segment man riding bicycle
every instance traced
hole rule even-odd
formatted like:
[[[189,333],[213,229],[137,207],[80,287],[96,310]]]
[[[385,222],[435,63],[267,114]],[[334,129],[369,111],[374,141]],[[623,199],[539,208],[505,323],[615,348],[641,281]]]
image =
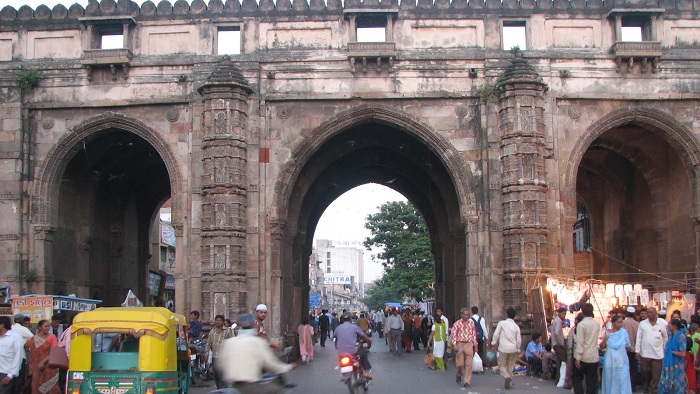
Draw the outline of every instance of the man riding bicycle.
[[[343,354],[359,354],[361,365],[364,371],[364,377],[367,379],[373,379],[370,372],[371,368],[371,365],[368,359],[369,351],[367,348],[357,346],[357,338],[359,337],[370,345],[371,345],[372,341],[358,326],[351,323],[351,316],[349,312],[345,312],[341,318],[341,324],[334,330],[335,345],[339,356]]]

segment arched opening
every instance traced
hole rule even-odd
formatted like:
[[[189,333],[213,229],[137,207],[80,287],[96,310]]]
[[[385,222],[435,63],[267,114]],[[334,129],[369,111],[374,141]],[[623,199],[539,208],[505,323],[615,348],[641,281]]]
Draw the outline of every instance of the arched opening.
[[[108,120],[83,128],[66,139],[73,141],[63,152],[53,151],[48,161],[59,163],[52,168],[45,168],[40,177],[49,192],[48,205],[52,216],[44,218],[52,223],[53,241],[50,245],[44,244],[45,293],[50,294],[71,294],[102,299],[106,305],[119,305],[130,288],[146,303],[150,303],[149,278],[149,265],[153,224],[158,218],[158,208],[171,197],[171,181],[166,163],[154,145],[127,127],[110,124]],[[145,128],[138,128],[144,134]]]
[[[574,248],[578,276],[588,276],[605,281],[643,282],[660,290],[676,289],[679,282],[694,276],[696,260],[695,223],[693,217],[693,173],[688,168],[687,157],[676,140],[664,130],[652,126],[642,121],[618,123],[600,134],[589,145],[581,158],[576,177],[576,186],[578,213],[574,230]]]
[[[280,206],[280,222],[286,222],[278,240],[281,248],[280,265],[281,275],[282,329],[293,325],[308,308],[308,260],[311,253],[314,233],[319,219],[329,204],[342,194],[359,185],[375,183],[389,187],[404,195],[418,210],[426,221],[436,262],[435,277],[436,302],[444,306],[450,314],[455,314],[458,307],[465,302],[468,291],[465,272],[466,264],[465,227],[460,213],[466,211],[463,186],[455,183],[457,179],[469,179],[469,175],[453,176],[456,167],[463,171],[466,166],[456,165],[451,146],[432,139],[437,135],[417,124],[408,123],[405,118],[371,109],[366,109],[355,118],[321,130],[311,147],[304,146],[289,173],[289,190],[279,190]]]

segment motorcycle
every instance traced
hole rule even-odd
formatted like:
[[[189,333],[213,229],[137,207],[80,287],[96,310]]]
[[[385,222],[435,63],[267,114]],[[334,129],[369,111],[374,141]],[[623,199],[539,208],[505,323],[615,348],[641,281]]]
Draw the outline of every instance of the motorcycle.
[[[288,382],[287,381],[284,374],[264,373],[261,381],[256,384],[263,385],[270,385],[274,386],[279,390],[271,390],[277,392],[286,392],[286,390],[296,387],[296,385]],[[240,394],[240,391],[233,387],[224,388],[215,390],[208,393],[209,394]]]
[[[191,382],[193,386],[201,385],[206,381],[213,379],[213,367],[208,357],[205,357],[206,339],[208,338],[204,335],[195,339],[189,344],[190,352]]]
[[[362,366],[360,352],[353,354],[341,354],[339,357],[341,380],[347,387],[350,394],[358,394],[361,387],[364,392],[367,392],[370,381],[369,379],[365,378],[364,370]],[[362,347],[369,348],[368,344],[363,341],[357,346]]]

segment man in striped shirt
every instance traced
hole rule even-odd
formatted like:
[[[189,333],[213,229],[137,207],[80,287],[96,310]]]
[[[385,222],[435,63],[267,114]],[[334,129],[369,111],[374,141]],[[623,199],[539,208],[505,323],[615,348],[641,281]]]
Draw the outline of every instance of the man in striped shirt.
[[[456,382],[466,388],[471,387],[472,367],[473,356],[477,348],[476,330],[472,319],[471,321],[470,308],[461,308],[461,319],[456,321],[452,327],[452,341],[455,351],[458,352],[455,360],[457,369]]]

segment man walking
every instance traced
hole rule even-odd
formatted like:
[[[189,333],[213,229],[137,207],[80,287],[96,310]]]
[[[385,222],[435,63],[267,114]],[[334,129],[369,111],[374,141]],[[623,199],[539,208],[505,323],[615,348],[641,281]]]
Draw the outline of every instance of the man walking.
[[[642,369],[642,383],[645,392],[658,393],[658,385],[660,377],[664,355],[664,349],[668,339],[666,325],[664,321],[658,318],[656,307],[649,307],[647,310],[647,319],[639,323],[636,337],[635,350],[637,359],[641,361]]]
[[[560,308],[555,311],[555,316],[550,326],[549,330],[551,338],[551,342],[552,348],[556,355],[556,370],[553,375],[555,377],[559,374],[562,362],[565,362],[567,357],[566,352],[566,340],[563,333],[563,322],[566,316],[567,308]]]
[[[477,352],[482,360],[486,360],[485,353],[485,346],[489,346],[489,334],[488,327],[484,318],[479,315],[479,308],[476,306],[472,306],[471,309],[472,314],[471,318],[475,324],[477,341],[478,343],[478,348]]]
[[[473,322],[470,317],[470,309],[465,307],[461,309],[461,319],[455,322],[452,329],[452,341],[455,351],[458,352],[455,360],[457,370],[456,379],[457,383],[462,385],[465,389],[471,387],[473,354],[477,351],[477,345],[476,330]]]
[[[627,349],[627,355],[629,363],[629,371],[631,385],[633,392],[636,387],[638,379],[638,365],[635,352],[637,332],[640,323],[635,320],[636,309],[632,306],[629,306],[626,310],[626,317],[623,322],[623,327],[627,331],[630,341],[630,348]]]
[[[12,325],[12,332],[19,334],[22,338],[22,343],[21,350],[22,358],[20,371],[18,376],[16,380],[15,389],[15,393],[19,393],[26,383],[26,372],[27,358],[26,351],[24,346],[28,340],[33,336],[32,332],[26,327],[24,325],[25,316],[22,314],[16,314],[14,317],[15,324]]]
[[[212,357],[211,363],[213,364],[214,378],[217,389],[224,388],[225,384],[221,377],[219,370],[221,369],[219,354],[224,340],[233,337],[233,331],[224,327],[224,323],[225,317],[222,315],[215,315],[215,327],[210,332],[206,343],[204,355],[205,354],[207,358],[210,350],[211,351]]]
[[[520,328],[513,320],[516,314],[515,308],[509,307],[506,312],[507,319],[500,321],[497,326],[491,343],[493,352],[499,351],[498,364],[500,374],[504,377],[505,381],[504,385],[505,389],[513,389],[512,375],[519,353],[521,345],[521,339]]]
[[[598,346],[598,337],[600,333],[600,325],[593,317],[593,305],[589,303],[584,303],[581,308],[584,318],[575,328],[574,341],[574,361],[575,363],[571,378],[575,394],[584,394],[584,379],[585,381],[585,394],[597,394],[598,372],[599,361]]]
[[[398,314],[398,308],[393,308],[390,315],[387,319],[387,326],[389,342],[390,352],[395,355],[399,355],[399,351],[401,344],[402,335],[404,328],[404,323],[402,318]]]
[[[12,326],[9,316],[0,316],[0,394],[14,394],[18,376],[20,371],[22,358],[22,337],[16,333],[11,331]]]
[[[320,341],[321,347],[325,347],[325,343],[329,333],[330,325],[330,320],[327,313],[328,311],[323,308],[322,313],[319,317],[320,337]]]

